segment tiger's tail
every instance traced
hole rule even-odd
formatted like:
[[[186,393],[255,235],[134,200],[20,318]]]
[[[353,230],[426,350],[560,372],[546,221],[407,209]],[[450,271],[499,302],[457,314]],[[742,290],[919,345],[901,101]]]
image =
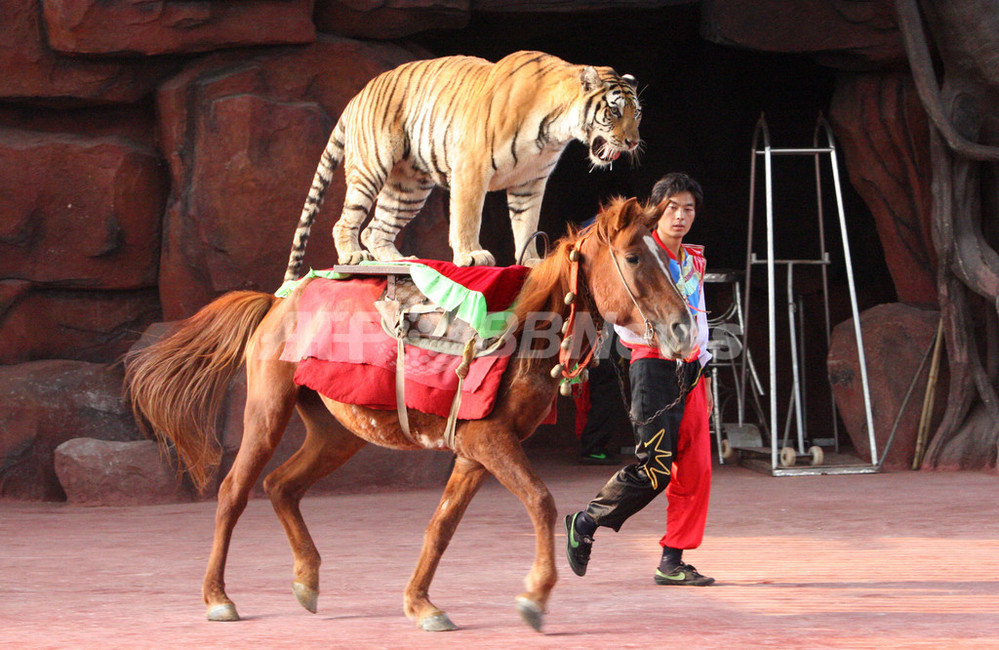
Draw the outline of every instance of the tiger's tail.
[[[294,237],[284,281],[293,281],[298,279],[312,225],[322,205],[326,191],[331,181],[333,173],[344,157],[345,130],[341,119],[334,128],[322,154],[300,217]]]

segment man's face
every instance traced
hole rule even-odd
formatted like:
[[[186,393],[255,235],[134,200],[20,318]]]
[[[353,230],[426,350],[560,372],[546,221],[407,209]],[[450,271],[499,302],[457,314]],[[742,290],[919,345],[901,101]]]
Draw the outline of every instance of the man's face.
[[[695,200],[691,192],[685,191],[671,196],[664,200],[665,208],[658,223],[657,231],[661,239],[671,239],[682,240],[687,234],[691,228],[695,218]]]

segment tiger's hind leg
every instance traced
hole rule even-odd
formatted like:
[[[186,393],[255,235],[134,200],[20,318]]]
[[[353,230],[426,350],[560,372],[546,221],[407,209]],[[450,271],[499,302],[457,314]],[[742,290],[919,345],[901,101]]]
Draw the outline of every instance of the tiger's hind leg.
[[[402,255],[395,245],[396,236],[421,210],[435,185],[429,177],[423,174],[417,175],[404,169],[400,165],[393,171],[378,197],[374,216],[361,235],[361,242],[375,259],[381,261],[392,261],[402,259]]]
[[[316,613],[319,590],[319,572],[321,557],[312,539],[300,510],[300,502],[305,493],[319,480],[341,466],[367,443],[339,425],[314,392],[302,389],[299,396],[298,409],[306,425],[306,437],[301,447],[285,462],[266,477],[263,486],[286,533],[294,556],[294,565],[292,589],[299,603],[310,612]]]
[[[347,188],[340,218],[333,227],[333,237],[340,264],[353,264],[372,259],[372,255],[361,248],[359,238],[360,229],[385,181],[385,175],[360,169],[347,170]]]

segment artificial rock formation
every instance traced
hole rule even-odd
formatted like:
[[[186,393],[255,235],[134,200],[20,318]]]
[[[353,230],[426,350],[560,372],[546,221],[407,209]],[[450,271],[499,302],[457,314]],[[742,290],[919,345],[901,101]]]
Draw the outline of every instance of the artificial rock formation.
[[[54,468],[69,503],[80,505],[125,506],[176,502],[193,500],[194,494],[190,485],[183,481],[153,440],[129,441],[109,441],[90,438],[73,438],[59,445],[54,452]]]
[[[876,443],[885,468],[899,470],[912,468],[916,437],[928,381],[930,360],[923,362],[938,326],[940,315],[938,311],[922,310],[899,303],[879,305],[862,313],[861,320]],[[867,462],[872,461],[854,328],[852,319],[838,324],[833,331],[828,361],[828,378],[848,435],[856,452]],[[946,372],[936,385],[936,394],[942,397],[935,399],[931,422],[938,423],[945,407],[943,396],[946,392]],[[884,454],[894,427],[895,433],[888,453]]]
[[[350,1],[328,0],[317,0],[315,10],[316,25],[321,32],[361,38],[384,39],[399,39],[429,29],[456,29],[466,26],[470,19],[470,0],[354,0]]]
[[[140,437],[131,414],[121,396],[122,368],[100,364],[63,360],[51,360],[0,367],[0,393],[3,397],[3,407],[0,411],[0,497],[39,500],[64,500],[65,495],[54,469],[53,450],[70,438],[84,437],[120,441],[134,440]]]
[[[844,154],[844,162],[853,186],[863,198],[873,214],[889,271],[900,302],[927,309],[936,308],[936,256],[931,243],[932,198],[930,188],[932,178],[929,149],[929,130],[925,114],[909,74],[898,70],[840,74],[830,113],[830,119]]]
[[[125,56],[199,52],[231,47],[272,44],[308,43],[315,39],[311,0],[214,0],[210,2],[172,2],[161,0],[119,0],[112,2],[96,0],[42,0],[45,31],[50,47],[57,52],[72,54],[117,54]]]
[[[167,181],[158,152],[124,137],[41,132],[22,129],[0,128],[0,166],[5,172],[0,178],[0,277],[18,277],[43,286],[131,289],[156,286],[160,231],[159,223],[166,197]]]
[[[0,71],[0,99],[24,101],[34,103],[89,105],[116,102],[131,103],[147,96],[163,78],[172,73],[176,66],[175,61],[151,58],[119,58],[81,59],[66,56],[56,52],[46,42],[39,3],[22,0],[0,0]]]

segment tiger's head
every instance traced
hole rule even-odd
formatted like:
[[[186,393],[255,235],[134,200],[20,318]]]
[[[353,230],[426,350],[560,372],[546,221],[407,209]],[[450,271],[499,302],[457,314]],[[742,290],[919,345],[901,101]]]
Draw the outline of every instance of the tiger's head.
[[[612,68],[584,66],[580,75],[586,107],[584,129],[587,135],[588,155],[592,164],[597,167],[610,166],[623,152],[632,157],[636,154],[641,143],[639,132],[641,109],[638,97],[635,78],[630,75],[618,75]]]

